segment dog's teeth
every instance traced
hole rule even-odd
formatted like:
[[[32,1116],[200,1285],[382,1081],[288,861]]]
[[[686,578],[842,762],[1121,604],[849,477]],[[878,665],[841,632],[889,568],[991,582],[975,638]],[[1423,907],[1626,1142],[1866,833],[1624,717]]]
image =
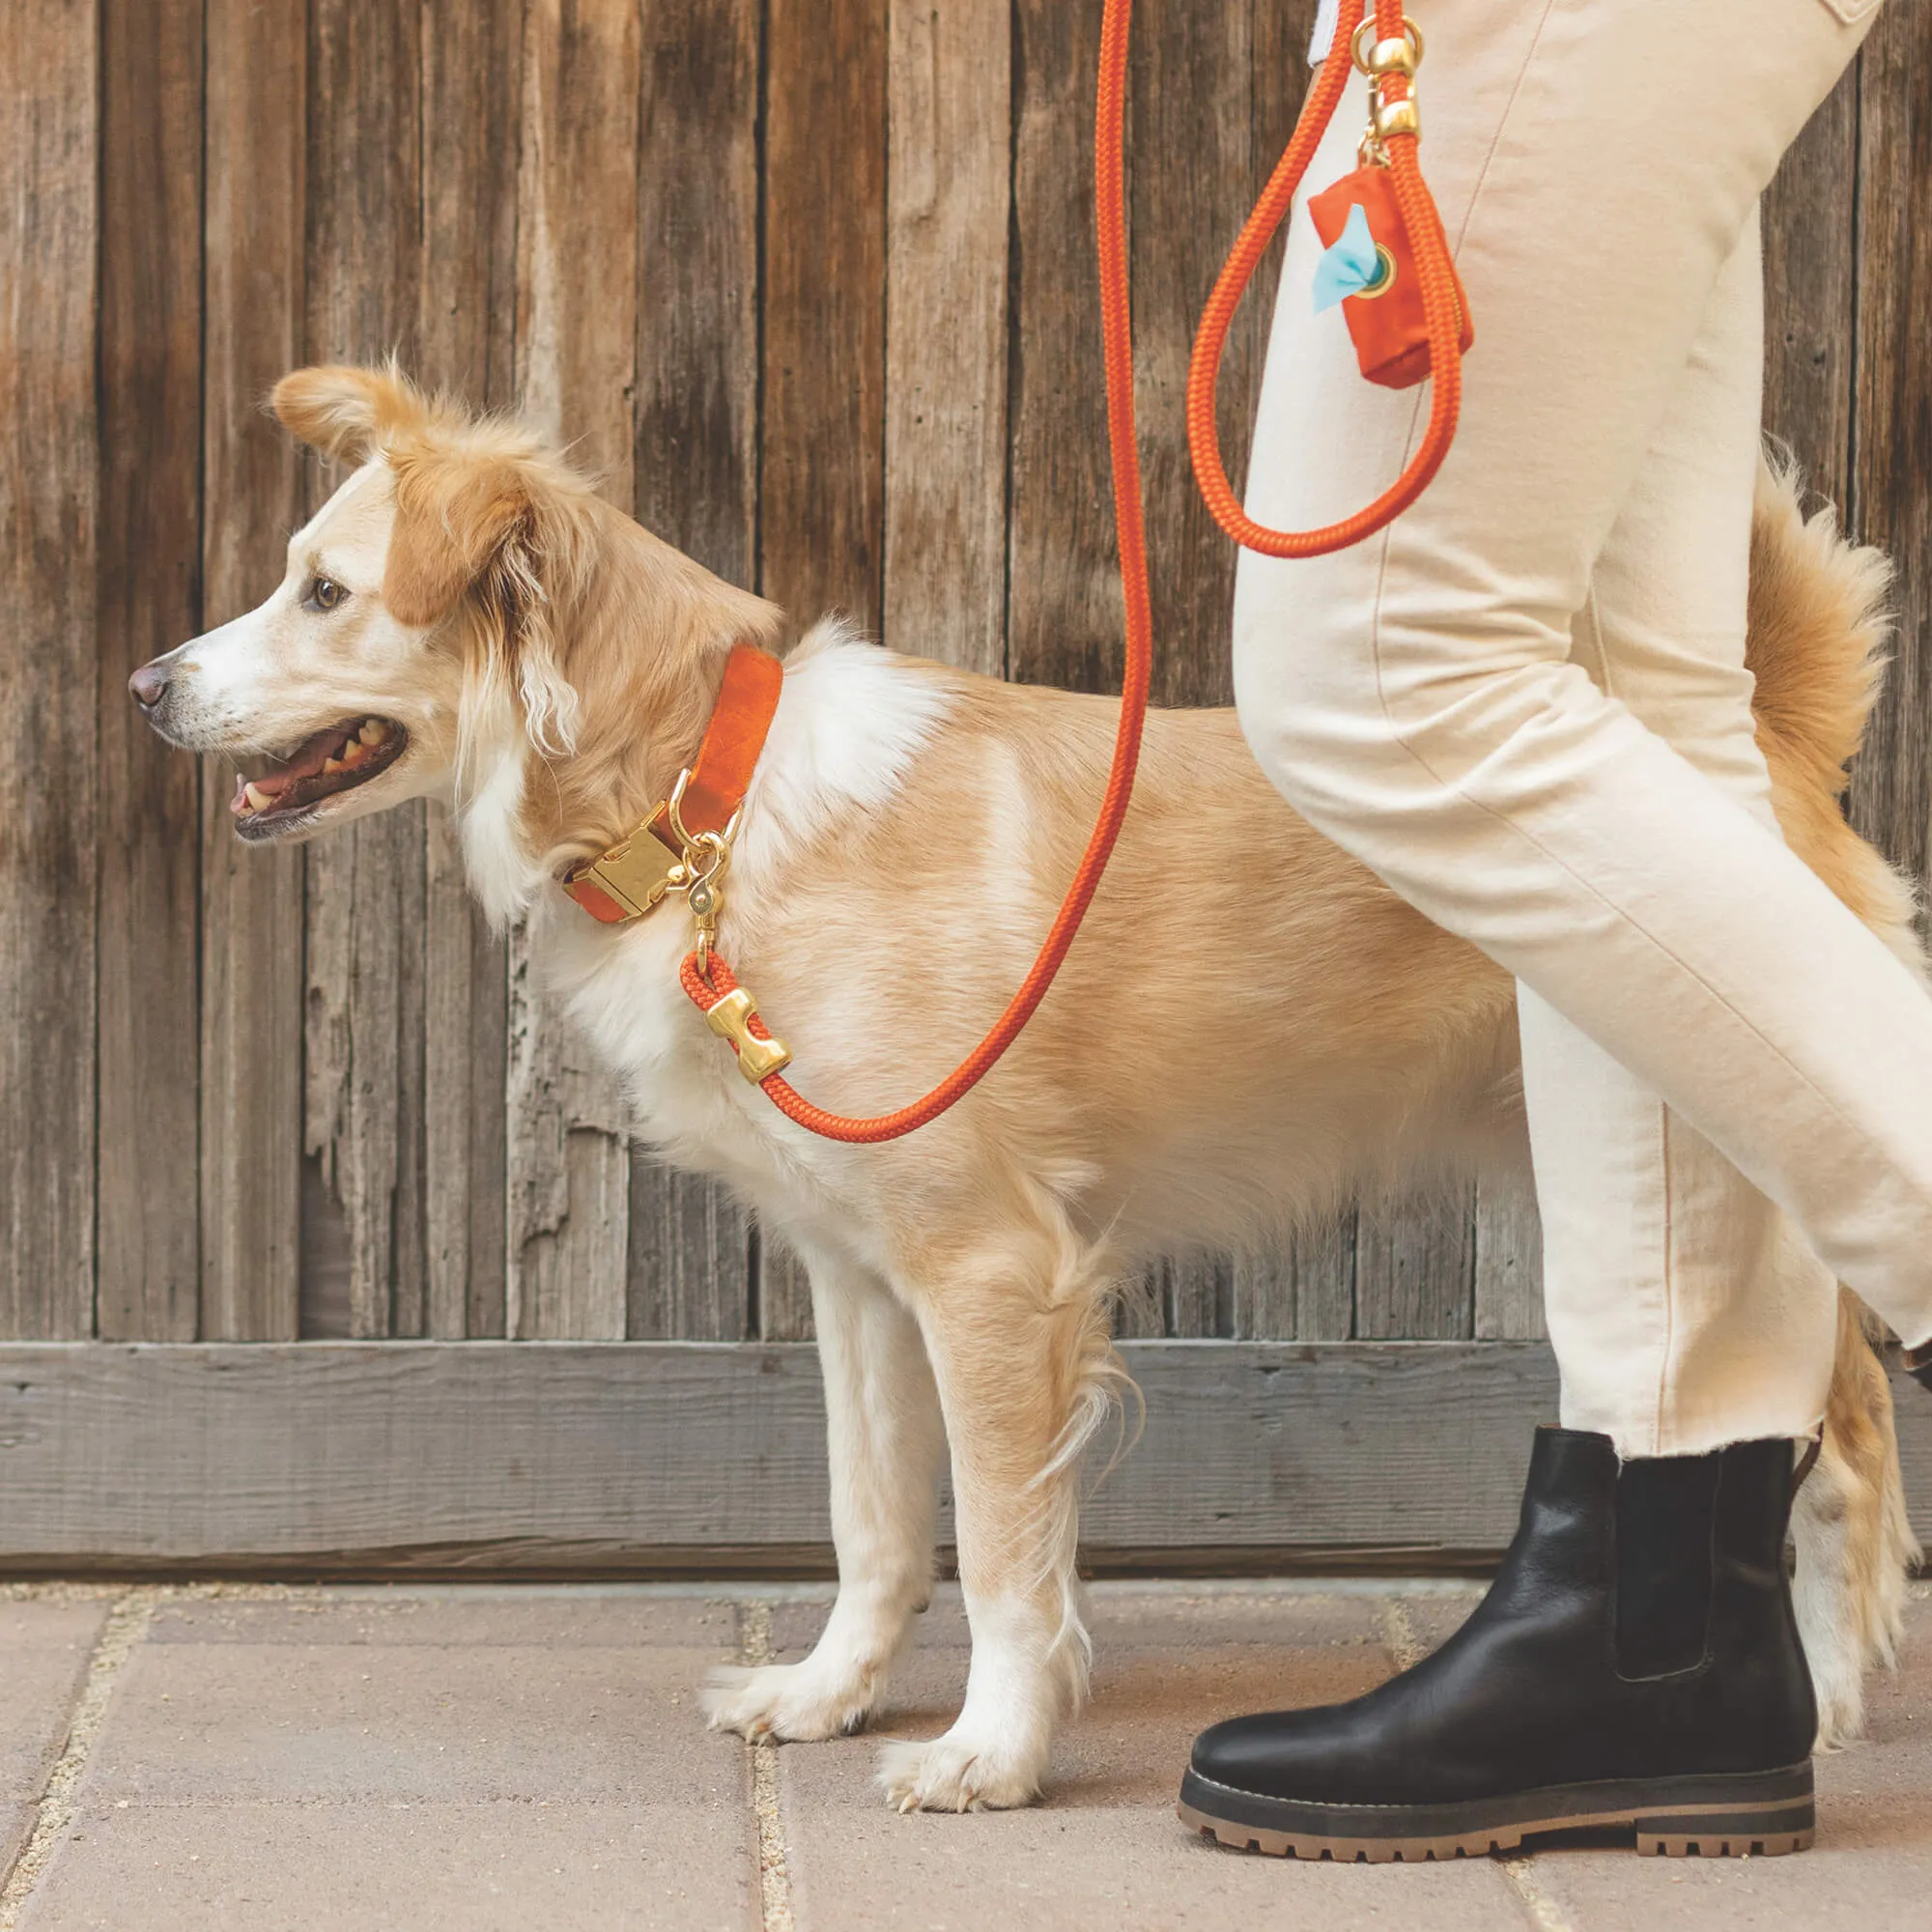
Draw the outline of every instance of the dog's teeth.
[[[368,747],[357,739],[352,739],[346,748],[340,762],[345,767],[353,766],[362,761],[368,754]]]
[[[326,757],[323,762],[322,770],[325,774],[337,773],[347,768],[344,759],[337,757]]]
[[[273,803],[272,796],[265,791],[257,783],[249,782],[244,787],[245,796],[250,807],[257,811],[270,808]]]
[[[366,746],[375,746],[386,735],[386,727],[381,720],[371,718],[362,724],[357,735],[361,743]]]

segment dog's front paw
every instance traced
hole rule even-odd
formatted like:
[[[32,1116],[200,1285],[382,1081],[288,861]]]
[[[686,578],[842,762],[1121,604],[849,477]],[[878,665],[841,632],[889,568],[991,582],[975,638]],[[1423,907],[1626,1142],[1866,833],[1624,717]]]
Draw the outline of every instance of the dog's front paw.
[[[894,1743],[883,1748],[878,1779],[889,1804],[902,1813],[917,1810],[960,1811],[1010,1808],[1031,1804],[1039,1798],[1044,1753],[1018,1752],[987,1743],[956,1727],[933,1741]]]
[[[864,1727],[876,1694],[876,1673],[829,1673],[808,1659],[799,1663],[713,1670],[700,1698],[711,1728],[731,1731],[751,1740],[818,1741],[848,1735]]]

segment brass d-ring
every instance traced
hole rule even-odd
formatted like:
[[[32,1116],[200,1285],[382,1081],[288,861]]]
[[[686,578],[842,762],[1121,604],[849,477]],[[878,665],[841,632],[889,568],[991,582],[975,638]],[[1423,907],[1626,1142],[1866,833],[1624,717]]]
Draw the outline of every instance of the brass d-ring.
[[[1376,39],[1377,21],[1372,14],[1361,22],[1352,38],[1350,48],[1353,65],[1361,72],[1374,78],[1395,71],[1412,78],[1423,58],[1424,41],[1421,29],[1405,15],[1402,39],[1383,41]]]

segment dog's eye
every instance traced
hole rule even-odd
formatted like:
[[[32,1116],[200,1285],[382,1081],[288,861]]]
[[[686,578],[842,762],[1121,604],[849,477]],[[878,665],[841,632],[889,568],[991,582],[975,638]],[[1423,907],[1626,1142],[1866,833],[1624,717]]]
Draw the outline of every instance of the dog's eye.
[[[342,585],[325,577],[317,576],[311,582],[303,601],[309,609],[325,612],[332,611],[348,599],[349,592]]]

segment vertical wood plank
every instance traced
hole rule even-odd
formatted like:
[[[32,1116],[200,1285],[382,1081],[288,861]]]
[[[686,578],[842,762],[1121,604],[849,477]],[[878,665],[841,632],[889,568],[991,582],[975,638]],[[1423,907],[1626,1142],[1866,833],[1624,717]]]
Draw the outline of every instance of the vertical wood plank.
[[[830,10],[815,0],[769,0],[766,67],[764,410],[759,587],[805,624],[835,606],[873,629],[880,619],[884,470],[887,84],[887,0],[844,0]]]
[[[306,1201],[339,1216],[347,1242],[348,1334],[356,1338],[421,1332],[423,1321],[423,942],[426,876],[424,812],[415,805],[352,824],[312,844],[307,851],[304,1152],[316,1171]],[[394,349],[408,365],[414,355],[422,237],[420,201],[421,70],[417,13],[378,0],[311,0],[308,138],[306,331],[308,355],[315,361],[369,361]],[[328,1239],[324,1230],[305,1230],[305,1256],[320,1254]],[[313,487],[313,505],[342,479],[331,474]]]
[[[7,1243],[0,1257],[0,1333],[31,1339],[83,1337],[92,1332],[95,1257],[96,802],[97,713],[95,569],[98,503],[96,386],[98,30],[93,0],[16,0],[0,11],[0,257],[7,290],[0,303],[0,577],[6,601],[0,651],[12,701],[0,726],[0,1214]]]
[[[1194,483],[1185,429],[1185,389],[1194,330],[1226,250],[1250,205],[1254,149],[1251,17],[1247,7],[1171,5],[1149,11],[1137,42],[1131,75],[1131,232],[1136,394],[1151,570],[1155,702],[1192,705],[1232,703],[1229,630],[1236,551],[1214,524]],[[1219,415],[1227,460],[1238,467],[1249,431],[1256,333],[1250,326],[1231,336],[1224,360]]]
[[[1478,1185],[1474,1238],[1474,1334],[1477,1339],[1544,1339],[1548,1334],[1543,1296],[1541,1226],[1527,1169],[1517,1175],[1484,1175]]]
[[[1092,164],[1099,10],[1052,0],[1017,0],[1014,10],[1013,258],[1009,380],[1009,673],[1018,679],[1094,690],[1118,688],[1122,618],[1105,434],[1104,382],[1097,310]]]
[[[571,446],[611,501],[633,507],[638,300],[639,30],[636,0],[530,0],[526,19],[523,128],[518,201],[517,366],[520,386],[530,417]],[[620,1338],[626,1333],[629,1199],[628,1138],[621,1094],[539,987],[524,931],[510,940],[506,1331],[519,1338]]]
[[[886,304],[884,639],[895,648],[999,676],[1005,666],[1006,439],[1010,117],[1010,0],[892,0],[889,27],[889,154]]]
[[[1384,1206],[1364,1206],[1356,1218],[1354,1335],[1361,1339],[1457,1339],[1469,1337],[1473,1323],[1474,1189],[1460,1185],[1438,1196]]]
[[[1765,429],[1790,446],[1812,488],[1836,504],[1845,504],[1851,446],[1856,267],[1855,179],[1858,161],[1858,69],[1853,66],[1787,155],[1763,203],[1766,314]]]
[[[1932,735],[1932,669],[1928,669],[1928,623],[1932,623],[1932,107],[1924,78],[1932,70],[1932,13],[1921,6],[1882,9],[1861,54],[1860,154],[1857,384],[1851,499],[1858,533],[1890,552],[1899,567],[1891,603],[1897,621],[1884,693],[1854,772],[1850,813],[1857,828],[1922,880],[1926,877],[1928,737]]]
[[[767,1226],[753,1228],[753,1259],[757,1284],[758,1336],[766,1341],[810,1341],[815,1336],[808,1272],[802,1260]]]
[[[139,720],[126,687],[130,670],[198,632],[201,596],[202,0],[107,0],[101,11],[99,678],[98,811],[99,867],[97,1333],[108,1340],[193,1341],[199,1317],[199,776],[194,762],[165,745]]]
[[[759,9],[755,0],[666,0],[645,10],[642,30],[638,175],[637,389],[634,469],[637,515],[645,525],[732,582],[750,584],[756,574]],[[640,1147],[631,1150],[627,1329],[632,1337],[735,1340],[749,1332],[751,1246],[747,1218],[724,1188],[671,1173]]]
[[[514,401],[517,162],[523,47],[523,0],[427,0],[422,16],[422,248],[417,327],[420,379],[480,407],[504,408]],[[452,820],[441,805],[428,807],[425,865],[423,1089],[424,1152],[425,1327],[435,1338],[504,1334],[505,1089],[507,1044],[507,953],[468,893]]]
[[[627,1332],[632,1339],[739,1341],[750,1336],[747,1218],[727,1192],[715,1184],[639,1159],[632,1164],[629,1217]]]
[[[286,535],[301,521],[300,463],[282,433],[260,412],[259,398],[302,356],[307,0],[207,0],[205,33],[204,622],[222,623],[259,603],[282,577]],[[243,849],[225,808],[235,777],[225,759],[204,760],[202,802],[201,1339],[279,1341],[297,1336],[302,1077],[302,852],[295,848]]]

